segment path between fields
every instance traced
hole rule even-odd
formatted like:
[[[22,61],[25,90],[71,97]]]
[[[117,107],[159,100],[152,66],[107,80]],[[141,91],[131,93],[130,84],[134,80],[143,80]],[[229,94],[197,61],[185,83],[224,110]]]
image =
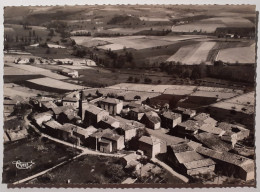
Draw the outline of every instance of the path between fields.
[[[165,169],[171,173],[172,175],[177,177],[186,183],[190,182],[188,181],[190,180],[186,177],[180,174],[175,171],[169,166],[163,162],[156,158],[152,158],[151,161],[155,162],[153,163],[158,163],[160,165]]]

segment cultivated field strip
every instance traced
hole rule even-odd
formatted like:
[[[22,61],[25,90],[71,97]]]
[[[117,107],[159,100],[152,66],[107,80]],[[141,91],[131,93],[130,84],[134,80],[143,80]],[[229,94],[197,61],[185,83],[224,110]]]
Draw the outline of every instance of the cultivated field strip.
[[[86,88],[86,87],[73,84],[61,81],[47,77],[43,78],[41,78],[29,80],[28,81],[32,83],[44,86],[58,89],[69,90],[74,90]]]
[[[167,61],[171,61],[180,62],[183,64],[191,65],[195,64],[199,64],[202,62],[206,62],[208,57],[209,51],[215,46],[216,42],[202,42],[194,45],[188,46],[183,47],[177,51],[174,55],[167,59]]]
[[[254,46],[244,47],[240,47],[224,49],[219,51],[217,56],[216,59],[216,60],[220,60],[224,62],[235,63],[237,62],[242,63],[249,63],[249,64],[257,62],[255,60],[255,46],[253,45]]]
[[[29,65],[25,65],[21,64],[17,65],[18,64],[6,64],[6,65],[20,69],[36,74],[40,74],[48,77],[61,80],[66,79],[68,79],[68,77],[54,73],[49,70],[33,66]]]

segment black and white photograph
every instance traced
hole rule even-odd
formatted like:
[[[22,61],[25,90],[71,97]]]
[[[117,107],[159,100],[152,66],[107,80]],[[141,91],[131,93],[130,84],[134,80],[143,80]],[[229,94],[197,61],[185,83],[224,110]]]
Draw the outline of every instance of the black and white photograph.
[[[139,186],[140,188],[152,186],[161,188],[214,187],[256,187],[256,158],[255,143],[257,36],[258,14],[255,5],[163,5],[62,5],[52,6],[3,6],[4,17],[3,58],[3,152],[2,183],[14,186],[71,186],[76,185],[103,188],[110,185],[116,187]]]

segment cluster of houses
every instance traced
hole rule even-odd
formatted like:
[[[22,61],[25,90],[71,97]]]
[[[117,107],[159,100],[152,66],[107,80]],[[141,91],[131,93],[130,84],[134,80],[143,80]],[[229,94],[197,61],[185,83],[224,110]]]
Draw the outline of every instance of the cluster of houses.
[[[165,162],[175,168],[181,173],[188,176],[192,176],[200,174],[211,173],[215,171],[221,171],[235,176],[245,180],[249,180],[254,179],[254,161],[237,149],[237,143],[248,137],[251,132],[241,125],[237,125],[224,122],[219,122],[214,119],[207,113],[198,113],[194,110],[178,107],[171,110],[166,107],[161,109],[155,109],[148,105],[138,102],[130,102],[126,103],[122,100],[102,95],[98,98],[88,101],[84,91],[76,91],[66,95],[61,99],[57,99],[49,97],[39,96],[30,98],[30,103],[33,107],[35,112],[31,119],[33,124],[42,132],[65,141],[72,143],[76,146],[84,146],[94,150],[106,153],[114,153],[128,148],[129,142],[136,141],[136,152],[124,157],[125,164],[126,168],[130,166],[138,170],[140,166],[140,157],[145,157],[153,159],[162,154],[166,155]],[[138,134],[147,128],[157,132],[162,137],[152,134]],[[224,169],[228,165],[231,169]],[[7,101],[5,108],[9,107]]]

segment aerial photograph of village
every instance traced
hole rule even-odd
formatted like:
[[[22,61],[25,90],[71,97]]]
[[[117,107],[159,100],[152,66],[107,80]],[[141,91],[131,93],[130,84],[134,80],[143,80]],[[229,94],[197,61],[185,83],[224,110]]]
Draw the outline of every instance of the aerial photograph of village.
[[[2,68],[4,72],[3,99],[3,153],[2,183],[12,185],[51,185],[59,184],[70,186],[80,184],[99,186],[113,184],[120,186],[148,186],[152,184],[159,187],[220,186],[240,187],[247,186],[256,187],[255,142],[256,47],[256,36],[257,17],[255,6],[248,5],[87,5],[75,6],[30,6],[4,7],[4,55]]]

